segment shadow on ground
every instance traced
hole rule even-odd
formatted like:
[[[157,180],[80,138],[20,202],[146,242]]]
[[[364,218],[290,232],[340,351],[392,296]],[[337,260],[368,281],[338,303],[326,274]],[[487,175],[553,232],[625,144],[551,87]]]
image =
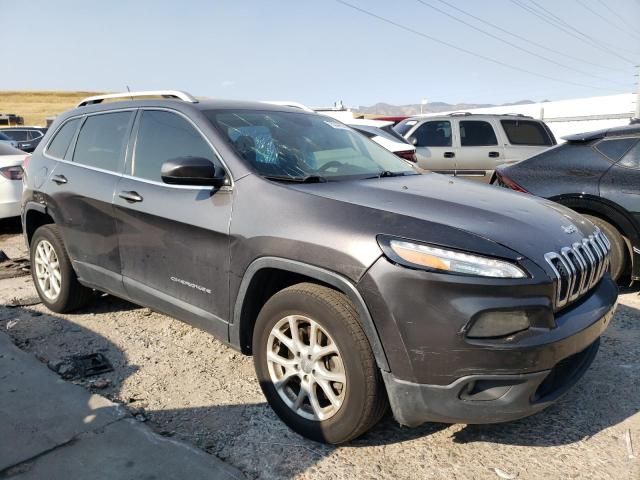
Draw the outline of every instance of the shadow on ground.
[[[24,307],[11,308],[0,306],[0,328],[9,333],[20,348],[35,353],[42,362],[55,361],[66,345],[48,344],[47,339],[55,332],[65,331],[65,342],[74,346],[68,354],[104,353],[113,364],[115,372],[104,376],[110,380],[111,386],[104,390],[93,389],[90,378],[83,381],[84,386],[112,399],[118,399],[140,420],[149,422],[150,426],[163,435],[188,440],[207,451],[229,461],[251,477],[257,475],[253,453],[257,444],[268,443],[275,463],[270,466],[270,475],[276,478],[291,478],[305,471],[340,447],[321,445],[298,436],[284,427],[266,403],[242,403],[242,398],[235,404],[180,409],[148,410],[135,398],[119,398],[120,385],[140,367],[129,363],[127,356],[119,347],[100,335],[58,316],[46,314]],[[640,400],[628,401],[640,398],[640,390],[636,371],[630,370],[628,375],[613,377],[609,373],[636,362],[640,311],[627,306],[620,306],[612,326],[604,336],[600,351],[590,371],[559,403],[532,417],[500,425],[470,425],[454,432],[450,441],[457,443],[485,442],[499,444],[545,447],[568,444],[582,440],[623,421],[640,410]],[[401,428],[388,414],[373,430],[347,445],[351,448],[378,446],[407,442],[417,438],[431,435],[449,427],[442,424],[428,424],[413,429]],[[118,314],[138,307],[112,297],[102,296],[78,315],[91,312]],[[234,449],[243,448],[246,454],[230,454],[230,444]],[[267,426],[259,435],[252,435],[257,425]],[[301,453],[292,458],[290,446],[299,448]]]

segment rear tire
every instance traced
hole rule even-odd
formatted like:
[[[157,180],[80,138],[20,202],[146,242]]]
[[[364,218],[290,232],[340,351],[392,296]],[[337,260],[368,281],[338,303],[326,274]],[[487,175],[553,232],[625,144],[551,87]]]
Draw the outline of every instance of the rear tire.
[[[378,422],[387,409],[387,400],[382,379],[366,336],[359,322],[357,313],[352,303],[341,293],[326,287],[309,283],[302,283],[284,289],[270,298],[259,313],[253,335],[253,351],[256,373],[264,394],[276,414],[294,431],[315,441],[337,444],[356,438]]]
[[[92,295],[92,290],[81,285],[78,281],[65,248],[62,238],[56,225],[50,224],[39,227],[35,232],[30,243],[30,256],[32,277],[42,303],[49,309],[58,313],[63,313],[75,310],[87,304]]]
[[[601,218],[584,214],[583,216],[590,220],[595,225],[605,234],[611,245],[610,260],[610,268],[611,276],[616,282],[620,279],[625,271],[627,271],[628,265],[627,266],[628,253],[627,246],[623,237],[616,227]]]

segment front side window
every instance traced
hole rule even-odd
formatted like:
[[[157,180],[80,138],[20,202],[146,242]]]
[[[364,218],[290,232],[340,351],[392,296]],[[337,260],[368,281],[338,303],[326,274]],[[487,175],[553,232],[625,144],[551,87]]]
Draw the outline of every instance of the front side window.
[[[515,145],[542,146],[552,146],[554,143],[548,132],[541,123],[533,121],[516,119],[518,120],[500,120],[510,144]]]
[[[134,176],[150,180],[161,181],[161,167],[163,163],[169,160],[188,156],[205,158],[215,163],[219,163],[217,157],[209,145],[190,123],[179,115],[167,111],[151,110],[144,110],[139,124],[131,171]]]
[[[461,146],[492,146],[498,144],[494,130],[490,123],[483,121],[468,121],[460,121],[460,136]]]
[[[310,177],[331,180],[411,173],[415,173],[404,161],[343,124],[331,118],[316,114],[291,112],[242,110],[214,110],[203,112],[242,158],[252,166],[255,171],[264,176],[288,179],[303,179]]]
[[[452,136],[451,123],[448,121],[429,121],[419,126],[412,136],[416,138],[416,147],[450,147],[452,144]]]
[[[128,111],[94,115],[88,116],[79,133],[73,157],[73,162],[110,171],[119,171],[122,157],[123,157],[128,139],[129,128],[132,112]]]
[[[43,136],[42,132],[34,130],[28,132],[29,134],[29,138],[30,140],[34,140],[39,138]]]
[[[48,146],[46,152],[49,156],[59,159],[64,159],[68,150],[79,123],[81,119],[75,118],[65,123],[55,135],[53,139]]]

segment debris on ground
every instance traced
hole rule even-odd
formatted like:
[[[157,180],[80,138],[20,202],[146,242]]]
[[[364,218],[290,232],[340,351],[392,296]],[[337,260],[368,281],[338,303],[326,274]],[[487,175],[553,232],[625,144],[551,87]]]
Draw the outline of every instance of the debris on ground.
[[[627,449],[629,459],[633,459],[635,458],[632,441],[630,429],[627,429],[626,432],[625,437],[625,441]]]
[[[108,379],[100,378],[95,381],[96,382],[91,383],[90,387],[97,389],[103,389],[107,388],[110,384],[110,382]]]
[[[90,377],[113,371],[113,367],[107,358],[101,353],[91,353],[93,354],[71,356],[64,359],[52,361],[48,363],[49,368],[57,373],[65,379],[74,380]],[[98,388],[106,388],[108,384],[103,387],[95,387]],[[97,383],[96,381],[93,386]]]
[[[511,474],[504,471],[498,468],[494,468],[494,470],[498,477],[505,480],[513,480],[517,478],[519,474]]]
[[[7,279],[29,275],[30,273],[30,263],[28,257],[23,257],[15,259],[10,259],[0,249],[0,279]]]
[[[41,303],[40,297],[36,296],[31,296],[27,297],[22,298],[16,297],[11,298],[6,305],[9,308],[14,308],[26,306],[31,306],[36,305]]]

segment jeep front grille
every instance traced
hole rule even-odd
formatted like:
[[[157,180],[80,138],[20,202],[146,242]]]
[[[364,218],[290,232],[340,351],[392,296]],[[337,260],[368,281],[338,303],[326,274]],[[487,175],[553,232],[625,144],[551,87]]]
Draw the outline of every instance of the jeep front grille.
[[[562,249],[558,252],[550,252],[545,254],[545,258],[555,274],[555,310],[559,309],[576,300],[586,293],[597,284],[609,267],[609,261],[610,243],[604,234],[598,229],[591,235]]]

